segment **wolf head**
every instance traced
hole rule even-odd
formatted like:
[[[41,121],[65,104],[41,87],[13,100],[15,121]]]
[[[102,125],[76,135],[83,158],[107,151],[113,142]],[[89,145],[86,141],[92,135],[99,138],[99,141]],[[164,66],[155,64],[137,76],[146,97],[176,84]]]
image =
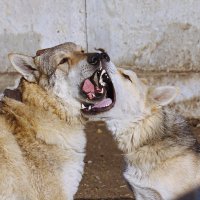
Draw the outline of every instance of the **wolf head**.
[[[93,65],[88,62],[88,57],[92,54],[88,53],[85,53],[81,46],[69,42],[54,47],[37,51],[36,56],[33,57],[14,53],[9,54],[9,58],[12,64],[15,68],[23,77],[27,81],[36,84],[44,90],[49,94],[52,94],[58,98],[61,102],[71,113],[71,115],[75,116],[80,114],[80,102],[78,101],[80,89],[80,85],[85,78],[87,78],[88,74],[92,74],[96,70],[96,66]]]
[[[104,99],[110,98],[112,103],[112,109],[93,109],[98,106],[93,106],[92,109],[87,109],[87,112],[83,111],[84,114],[92,120],[103,120],[107,122],[115,122],[116,126],[122,122],[127,123],[131,123],[143,119],[147,116],[151,114],[161,107],[168,104],[176,97],[177,93],[177,89],[172,86],[150,87],[145,81],[137,77],[136,73],[131,70],[127,70],[119,68],[117,69],[115,65],[110,61],[105,64],[105,72],[109,77],[111,84],[106,83],[105,89],[109,95],[105,96]],[[95,105],[103,105],[96,101],[91,103]],[[89,100],[87,98],[86,102]],[[108,100],[106,102],[110,103]]]

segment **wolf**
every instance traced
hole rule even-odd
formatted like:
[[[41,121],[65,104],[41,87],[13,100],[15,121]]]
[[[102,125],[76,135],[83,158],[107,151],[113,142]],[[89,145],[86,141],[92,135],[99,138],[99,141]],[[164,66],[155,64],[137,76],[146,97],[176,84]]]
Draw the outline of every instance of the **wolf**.
[[[81,105],[79,101],[80,84],[86,78],[88,74],[96,70],[96,66],[93,62],[93,54],[85,53],[82,47],[70,42],[69,42],[50,48],[37,51],[35,57],[12,53],[8,55],[13,67],[23,76],[17,86],[21,93],[21,102],[4,96],[1,101],[0,118],[0,199],[5,200],[72,200],[76,192],[83,173],[86,139],[84,130],[85,121],[80,113]]]
[[[196,188],[200,185],[200,146],[193,135],[187,122],[174,111],[166,107],[176,97],[178,92],[176,87],[172,86],[161,86],[157,87],[148,85],[146,81],[137,77],[136,73],[130,70],[117,69],[111,61],[102,65],[92,76],[85,79],[84,84],[90,80],[90,85],[94,83],[94,77],[99,77],[94,85],[101,85],[102,89],[106,95],[102,95],[102,98],[97,99],[95,93],[88,95],[87,88],[83,87],[79,89],[86,95],[85,101],[81,100],[83,105],[82,110],[83,115],[93,121],[100,120],[105,121],[108,129],[111,133],[116,141],[120,150],[122,150],[126,164],[123,175],[128,184],[135,195],[136,200],[169,200],[176,199],[188,192]]]

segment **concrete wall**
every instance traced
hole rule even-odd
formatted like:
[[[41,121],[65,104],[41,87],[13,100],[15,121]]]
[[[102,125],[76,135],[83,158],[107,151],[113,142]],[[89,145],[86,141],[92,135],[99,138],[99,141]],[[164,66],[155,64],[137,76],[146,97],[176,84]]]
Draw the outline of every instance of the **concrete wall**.
[[[0,3],[0,59],[1,63],[0,70],[2,74],[0,84],[3,89],[13,78],[9,80],[7,72],[11,72],[14,77],[13,69],[7,59],[7,53],[15,51],[27,54],[34,55],[35,51],[41,48],[49,47],[67,41],[74,41],[82,45],[89,50],[94,50],[95,47],[101,47],[106,49],[110,54],[112,59],[117,65],[133,69],[141,76],[147,78],[151,84],[163,85],[168,84],[176,85],[180,87],[180,94],[177,98],[174,107],[188,117],[200,118],[200,12],[200,0],[89,0],[49,0],[45,1],[33,0],[2,0]]]
[[[13,68],[10,68],[10,63],[8,62],[7,55],[8,52],[19,52],[34,55],[37,50],[44,47],[50,47],[66,41],[75,41],[81,44],[86,48],[86,40],[85,17],[85,1],[81,0],[77,0],[73,1],[69,0],[48,0],[44,1],[38,0],[1,0],[0,3],[0,56],[1,66],[0,70],[3,72],[9,71],[13,71]]]

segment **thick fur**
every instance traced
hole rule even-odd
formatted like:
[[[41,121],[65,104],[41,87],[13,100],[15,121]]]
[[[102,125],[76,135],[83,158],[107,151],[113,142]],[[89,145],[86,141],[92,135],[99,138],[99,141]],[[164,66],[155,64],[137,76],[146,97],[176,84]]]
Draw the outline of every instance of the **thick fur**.
[[[90,67],[87,62],[87,56],[80,47],[72,43],[66,43],[64,44],[38,52],[36,57],[32,57],[16,54],[11,54],[10,59],[13,65],[23,76],[19,86],[22,94],[22,102],[4,97],[1,103],[2,105],[0,113],[0,199],[5,200],[72,200],[76,192],[83,173],[86,138],[83,130],[84,126],[84,121],[81,117],[80,112],[80,104],[77,99],[79,94],[79,89],[81,81],[85,79],[84,74]],[[69,58],[64,60],[63,57]]]
[[[169,200],[176,199],[186,193],[196,188],[200,185],[200,147],[196,140],[192,134],[190,128],[182,117],[164,107],[166,105],[171,102],[176,95],[176,89],[170,86],[154,88],[150,88],[131,71],[121,69],[117,70],[111,62],[106,68],[113,82],[116,92],[116,103],[113,109],[107,112],[94,116],[88,116],[93,120],[97,120],[101,119],[105,121],[108,127],[118,144],[118,146],[123,152],[126,163],[126,167],[124,171],[124,177],[133,191],[137,200]]]

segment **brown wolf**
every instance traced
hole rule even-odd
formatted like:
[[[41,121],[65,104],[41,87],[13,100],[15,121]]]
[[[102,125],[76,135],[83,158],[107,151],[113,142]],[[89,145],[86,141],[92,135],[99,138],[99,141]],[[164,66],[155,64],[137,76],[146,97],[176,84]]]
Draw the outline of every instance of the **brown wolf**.
[[[51,48],[38,51],[35,57],[33,57],[17,54],[10,54],[9,58],[12,64],[15,68],[23,77],[19,85],[22,96],[22,102],[4,97],[1,102],[2,106],[0,110],[0,194],[0,199],[9,200],[72,200],[76,192],[83,173],[84,164],[83,160],[85,155],[85,145],[86,141],[84,131],[84,121],[81,116],[80,111],[81,106],[78,100],[80,83],[87,77],[88,73],[93,73],[95,66],[91,64],[90,54],[84,52],[81,47],[73,43],[65,43]]]
[[[137,76],[133,71],[120,69],[118,71],[112,62],[108,62],[104,67],[97,70],[92,77],[87,78],[84,83],[94,77],[97,73],[103,75],[99,81],[107,95],[97,102],[90,98],[83,102],[84,107],[82,110],[83,114],[91,120],[104,120],[118,144],[118,147],[123,151],[126,164],[124,172],[124,177],[135,194],[136,200],[170,200],[175,199],[190,191],[200,185],[200,147],[196,140],[192,134],[188,125],[184,119],[165,107],[168,104],[174,99],[177,93],[177,88],[170,86],[154,87],[150,87],[141,80]],[[81,88],[83,92],[87,92],[85,88]],[[110,109],[111,105],[114,108]]]

